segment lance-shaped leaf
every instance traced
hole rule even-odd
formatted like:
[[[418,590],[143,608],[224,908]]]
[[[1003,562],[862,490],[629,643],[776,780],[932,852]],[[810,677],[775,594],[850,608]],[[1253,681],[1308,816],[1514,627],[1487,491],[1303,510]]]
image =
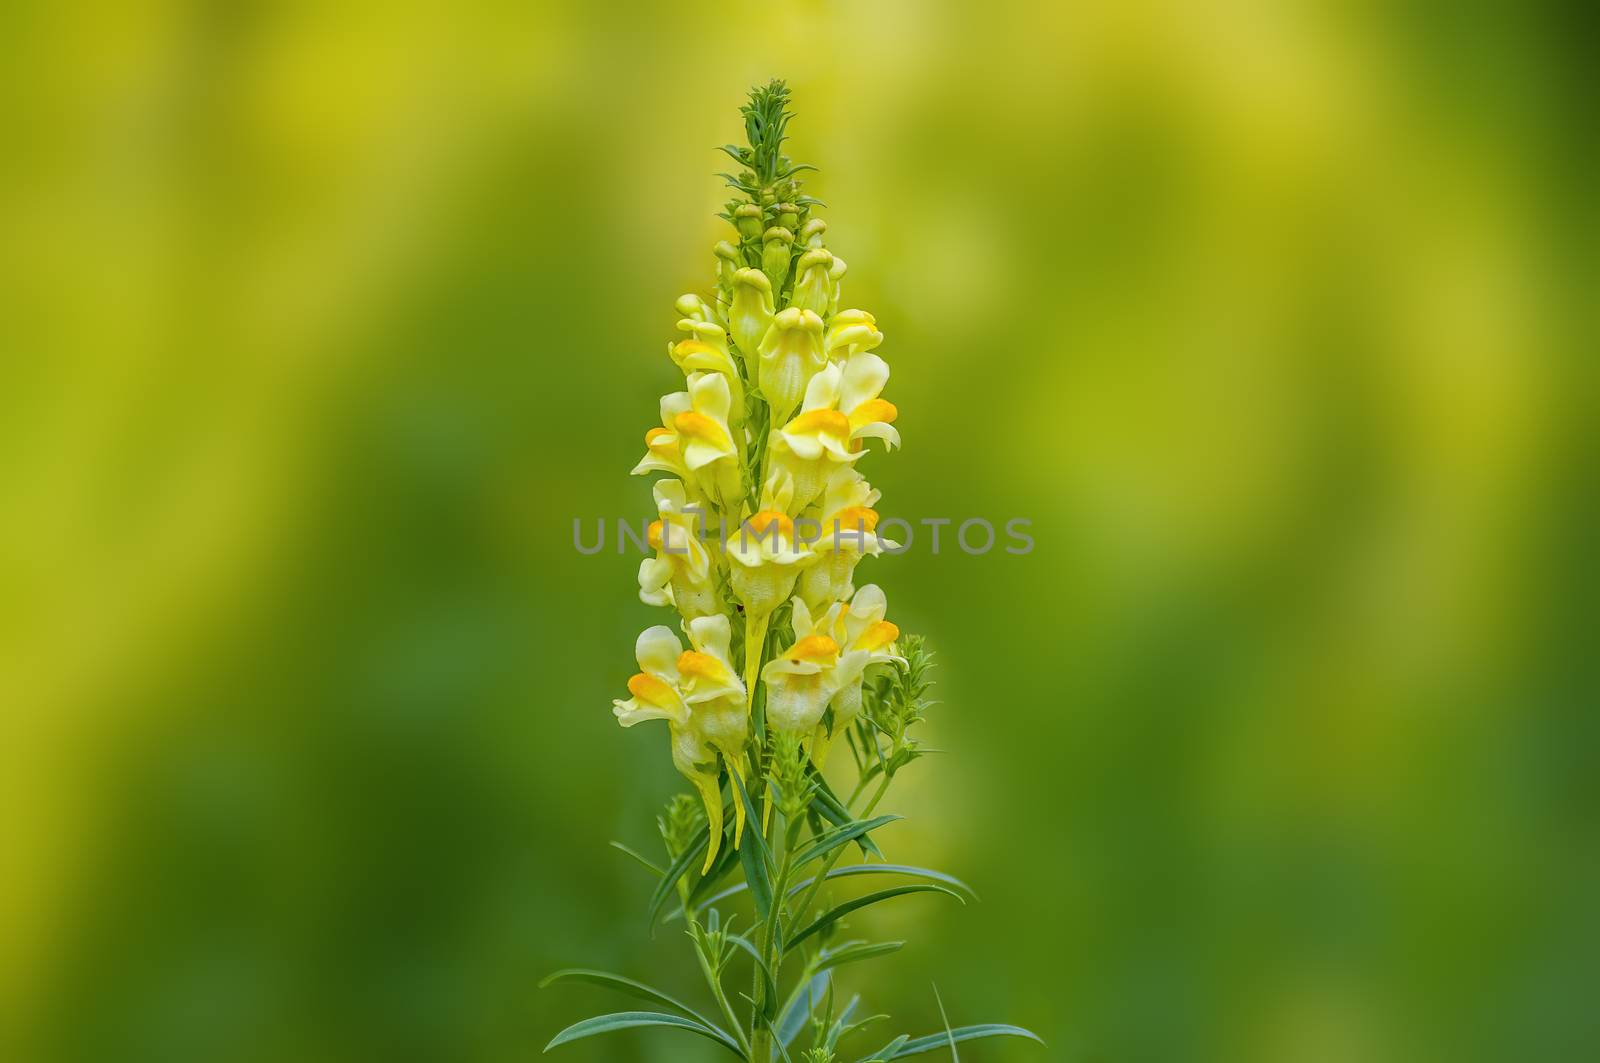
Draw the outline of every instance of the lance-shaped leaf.
[[[900,875],[938,882],[951,887],[975,900],[978,896],[969,885],[951,875],[931,869],[895,864],[858,864],[833,868],[824,876],[825,880],[863,875]],[[697,897],[705,883],[701,883],[691,897],[691,904],[694,909],[699,910],[738,895],[748,889],[747,883],[738,882],[708,897]],[[816,879],[809,877],[795,883],[785,894],[792,897],[810,887]],[[683,917],[683,909],[679,907],[668,913],[662,922],[669,922]]]
[[[976,895],[970,886],[951,875],[934,870],[907,865],[887,864],[860,864],[834,868],[824,876],[825,880],[862,875],[886,874],[899,875],[939,882],[957,890],[976,900]],[[797,884],[789,891],[791,895],[810,885],[815,878],[809,878]]]
[[[844,826],[854,820],[849,811],[839,799],[825,779],[813,766],[811,772],[816,783],[816,789],[811,800],[811,808],[835,826]],[[863,835],[855,840],[864,855],[873,855],[882,860],[882,854],[870,837]]]
[[[790,937],[785,945],[785,951],[791,950],[807,938],[831,925],[843,916],[860,909],[895,897],[914,893],[935,892],[950,896],[964,904],[964,900],[954,891],[935,884],[922,883],[907,885],[879,891],[841,903],[828,911],[802,930]]]
[[[614,989],[636,998],[670,1007],[715,1029],[715,1024],[697,1011],[673,997],[651,986],[614,973],[590,969],[563,969],[550,974],[537,984],[542,989],[559,981],[581,981]]]
[[[612,840],[609,844],[614,848],[630,857],[658,876],[664,874],[663,869],[636,850],[619,841]]]
[[[815,965],[814,970],[823,971],[847,964],[866,960],[898,951],[905,945],[905,941],[890,941],[878,943],[853,942],[825,952]]]
[[[795,859],[794,866],[799,867],[830,852],[837,847],[890,823],[903,818],[895,815],[883,815],[867,821],[858,820],[834,829],[815,842]]]
[[[898,1051],[909,1039],[909,1035],[900,1035],[883,1048],[857,1062],[860,1063],[881,1063],[895,1058]]]
[[[759,816],[737,772],[729,772],[747,813],[746,837],[741,847],[740,858],[755,905],[759,919],[764,922],[771,917],[773,903],[772,864],[771,854],[761,830]]]
[[[543,1050],[547,1052],[556,1047],[579,1039],[632,1028],[647,1027],[669,1027],[690,1032],[723,1046],[740,1059],[746,1058],[744,1053],[728,1034],[698,1021],[670,1014],[651,1012],[623,1012],[592,1017],[570,1026],[556,1035]]]
[[[871,1055],[862,1059],[857,1063],[871,1063],[905,1058],[949,1047],[954,1043],[999,1036],[1009,1036],[1029,1039],[1043,1045],[1044,1041],[1031,1031],[1016,1026],[1004,1024],[982,1024],[955,1028],[911,1040],[903,1036]]]

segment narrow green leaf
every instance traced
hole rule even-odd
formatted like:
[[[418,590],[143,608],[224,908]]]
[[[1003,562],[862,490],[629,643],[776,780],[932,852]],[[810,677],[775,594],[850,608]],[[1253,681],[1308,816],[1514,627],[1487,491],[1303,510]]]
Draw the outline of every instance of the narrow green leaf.
[[[896,1053],[909,1039],[909,1035],[900,1035],[883,1048],[869,1056],[862,1059],[857,1063],[880,1063],[896,1058]]]
[[[906,876],[940,882],[966,894],[971,899],[977,900],[976,892],[967,884],[951,875],[930,869],[898,864],[859,864],[833,868],[824,876],[825,880],[862,875],[885,874]],[[696,910],[704,909],[744,892],[749,887],[743,882],[738,882],[709,897],[696,900],[692,895],[691,902]],[[799,881],[789,889],[786,895],[792,897],[808,888],[815,881],[814,876]],[[681,906],[668,913],[662,921],[667,923],[683,917]]]
[[[899,951],[906,944],[903,940],[877,943],[852,943],[825,953],[816,966],[816,970],[825,970],[851,963],[858,962]]]
[[[873,1061],[901,1059],[950,1046],[954,1043],[999,1036],[1010,1036],[1028,1039],[1043,1045],[1043,1040],[1032,1032],[1020,1027],[1004,1024],[982,1024],[956,1028],[911,1040],[902,1037],[857,1063],[869,1063]]]
[[[895,815],[885,815],[866,821],[857,820],[831,831],[805,850],[795,861],[794,866],[799,867],[826,854],[841,845],[890,823],[903,818]]]
[[[729,843],[721,849],[710,871],[698,880],[690,893],[691,906],[701,907],[700,902],[739,861],[738,854]]]
[[[708,828],[703,825],[697,832],[693,840],[671,865],[658,884],[650,900],[647,916],[647,927],[653,930],[657,917],[680,878],[701,860],[709,841]]]
[[[853,817],[834,792],[821,773],[813,767],[811,771],[817,787],[812,799],[812,807],[824,818],[836,826],[843,826],[853,821]],[[861,849],[864,855],[873,855],[883,860],[883,856],[870,836],[863,835],[856,839],[856,843]]]
[[[619,841],[611,840],[610,846],[631,857],[659,877],[665,873],[662,868],[634,849]]]
[[[785,951],[791,950],[808,937],[830,925],[849,913],[894,897],[920,892],[936,892],[950,896],[965,904],[959,893],[938,885],[929,883],[922,883],[902,886],[875,892],[840,904],[831,909],[805,928],[789,938],[785,946]]]
[[[684,1030],[718,1043],[742,1059],[746,1058],[739,1046],[724,1033],[694,1020],[664,1013],[646,1012],[623,1012],[592,1017],[570,1026],[556,1035],[545,1048],[545,1053],[557,1046],[591,1036],[637,1027],[666,1027]]]
[[[941,1019],[944,1025],[948,1045],[951,1049],[952,1063],[959,1063],[959,1053],[957,1049],[957,1043],[950,1025],[947,1013],[935,983],[933,988]]]
[[[542,989],[559,981],[581,981],[614,989],[634,997],[670,1007],[713,1028],[715,1024],[697,1011],[667,994],[646,984],[614,973],[590,969],[563,969],[550,974],[538,983],[538,988]]]
[[[834,868],[824,876],[825,880],[861,875],[882,874],[892,874],[940,882],[966,894],[970,898],[976,900],[977,896],[971,887],[955,877],[942,872],[908,865],[886,864],[860,864]],[[808,878],[791,889],[790,895],[810,885],[814,879]]]
[[[764,1021],[772,1035],[774,1046],[784,1063],[793,1063],[793,1059],[788,1050],[788,1046],[780,1037],[771,1019],[763,1016]]]
[[[761,831],[760,818],[742,782],[736,773],[729,771],[730,775],[746,810],[747,820],[740,858],[759,918],[764,923],[772,914],[773,898],[771,855]]]

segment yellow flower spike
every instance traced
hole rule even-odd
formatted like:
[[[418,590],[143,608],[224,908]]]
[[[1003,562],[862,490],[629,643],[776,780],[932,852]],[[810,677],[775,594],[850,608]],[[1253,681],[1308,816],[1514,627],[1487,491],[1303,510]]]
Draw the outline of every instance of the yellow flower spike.
[[[659,519],[651,524],[647,532],[648,544],[657,551],[655,557],[644,559],[639,568],[640,599],[648,605],[672,605],[687,619],[718,614],[720,607],[716,586],[714,562],[701,537],[708,518],[703,503],[692,503],[681,480],[663,479],[653,486]]]
[[[828,362],[823,347],[823,321],[815,312],[797,307],[789,307],[777,314],[759,346],[759,388],[771,406],[773,424],[780,424],[787,421],[799,403],[809,381]]]
[[[757,269],[740,268],[733,275],[731,289],[731,305],[728,316],[730,332],[738,349],[744,356],[747,368],[752,368],[761,341],[769,329],[774,319],[773,289],[770,281],[764,273]]]
[[[794,288],[789,305],[809,310],[821,316],[827,314],[834,287],[831,271],[835,261],[834,257],[827,249],[817,248],[805,252],[798,261]]]
[[[762,269],[770,281],[774,292],[781,291],[788,280],[791,263],[791,251],[794,241],[794,235],[792,231],[779,225],[767,229],[763,236]]]

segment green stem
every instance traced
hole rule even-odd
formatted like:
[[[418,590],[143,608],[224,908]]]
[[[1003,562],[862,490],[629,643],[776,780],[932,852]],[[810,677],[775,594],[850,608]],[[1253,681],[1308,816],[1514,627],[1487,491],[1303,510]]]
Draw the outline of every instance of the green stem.
[[[715,1000],[729,1025],[729,1029],[748,1057],[750,1051],[750,1047],[742,1026],[722,986],[718,970],[706,953],[703,934],[697,919],[691,912],[689,916],[691,927],[691,934],[696,946],[695,950],[699,965]]]
[[[784,853],[774,885],[773,907],[763,931],[763,941],[760,951],[767,968],[771,973],[774,986],[778,983],[782,953],[781,931],[783,900],[787,893],[793,865],[793,847],[786,844]],[[759,968],[754,973],[754,991],[751,996],[756,1003],[752,1010],[751,1025],[751,1059],[757,1063],[768,1063],[771,1052],[771,1039],[770,1030],[763,1016],[765,1009],[765,987]]]

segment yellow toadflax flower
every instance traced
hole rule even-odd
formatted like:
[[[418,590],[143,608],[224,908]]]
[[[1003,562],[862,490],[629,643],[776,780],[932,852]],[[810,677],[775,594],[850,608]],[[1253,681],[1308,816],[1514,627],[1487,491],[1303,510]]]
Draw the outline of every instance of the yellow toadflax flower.
[[[864,455],[863,440],[879,437],[889,449],[900,444],[900,437],[892,423],[899,415],[895,405],[879,397],[890,371],[883,359],[867,351],[856,351],[843,363],[830,363],[809,380],[801,412],[780,429],[770,443],[775,464],[790,474],[795,483],[794,504],[802,508],[811,504],[823,490],[832,467],[857,460]]]
[[[677,668],[682,680],[682,697],[691,709],[691,726],[701,737],[721,754],[729,771],[743,778],[749,773],[745,747],[749,734],[749,709],[745,686],[735,670],[730,653],[731,629],[726,615],[695,618],[686,625],[692,648],[683,652],[677,660]],[[745,822],[745,810],[742,801],[735,801],[735,847],[739,845]]]
[[[717,372],[692,372],[687,379],[687,391],[664,395],[660,405],[662,425],[646,433],[647,453],[631,472],[636,475],[667,471],[692,486],[694,494],[724,508],[736,507],[742,495],[742,476],[739,463],[740,449],[728,420],[731,408],[731,391],[726,377]]]
[[[794,491],[789,477],[778,470],[763,487],[760,510],[746,518],[728,537],[723,549],[729,561],[730,585],[744,608],[746,624],[746,656],[745,681],[751,699],[771,614],[792,592],[799,573],[816,559],[796,534],[794,521],[787,513]]]
[[[695,787],[702,798],[710,833],[710,842],[702,874],[710,868],[720,845],[723,813],[720,786],[719,749],[710,736],[695,725],[694,710],[682,690],[684,679],[680,664],[687,656],[677,636],[668,627],[658,625],[645,630],[636,640],[636,657],[640,670],[628,680],[629,699],[613,701],[613,714],[624,728],[644,721],[662,719],[669,723],[672,763]],[[699,667],[701,657],[711,657],[696,651],[690,667]]]
[[[650,605],[673,606],[687,619],[716,614],[721,610],[715,582],[715,560],[699,534],[705,523],[704,507],[690,503],[682,481],[668,479],[657,482],[653,489],[659,518],[648,527],[647,542],[657,552],[656,556],[642,561],[638,574],[641,600]]]
[[[771,407],[773,423],[781,423],[792,414],[813,376],[828,363],[823,344],[823,320],[818,314],[808,309],[791,306],[777,313],[758,346],[760,390]]]
[[[880,516],[873,507],[879,499],[879,492],[871,487],[852,465],[836,466],[821,500],[818,538],[810,547],[817,560],[803,572],[799,583],[800,595],[813,612],[821,612],[831,602],[848,600],[854,592],[853,575],[862,558],[898,548],[899,544],[876,535]]]
[[[814,627],[814,631],[825,633],[834,640],[845,654],[863,652],[867,655],[863,668],[852,677],[845,677],[834,694],[813,739],[812,757],[819,766],[823,763],[833,740],[846,731],[861,713],[864,670],[871,665],[905,661],[897,653],[895,645],[900,636],[899,627],[883,618],[887,611],[886,596],[876,584],[869,584],[855,591],[847,606],[844,601],[835,602]]]
[[[668,356],[687,376],[697,372],[716,373],[726,381],[730,394],[729,423],[736,429],[743,424],[745,401],[743,381],[729,348],[726,329],[709,306],[697,296],[685,295],[678,300],[678,309],[688,314],[676,323],[679,330],[689,333],[690,337],[668,345]]]
[[[858,683],[871,654],[864,650],[846,650],[835,636],[845,634],[830,615],[823,615],[824,625],[814,625],[810,612],[803,600],[796,598],[793,604],[794,643],[761,670],[761,678],[767,689],[766,716],[769,725],[780,731],[810,737],[815,733],[829,704],[840,691],[853,682]]]

